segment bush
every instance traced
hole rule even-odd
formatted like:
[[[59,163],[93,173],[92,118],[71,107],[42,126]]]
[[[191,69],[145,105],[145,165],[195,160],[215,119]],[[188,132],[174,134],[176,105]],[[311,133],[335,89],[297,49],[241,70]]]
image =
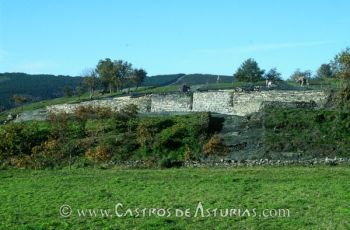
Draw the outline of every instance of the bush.
[[[136,134],[134,133],[128,132],[118,135],[115,139],[115,146],[113,150],[113,155],[112,159],[115,160],[127,160],[131,159],[135,152],[139,147],[139,145],[136,140]]]
[[[0,126],[0,158],[4,159],[12,156],[23,155],[30,155],[31,151],[34,146],[38,145],[47,138],[47,130],[40,130],[37,123],[10,123],[6,125]]]
[[[110,107],[94,107],[90,105],[88,106],[79,106],[74,112],[74,116],[79,119],[83,120],[92,119],[96,119],[111,118],[114,113]]]
[[[15,167],[18,168],[31,168],[33,164],[31,156],[27,155],[20,155],[12,158],[10,158],[10,165]]]
[[[116,126],[113,120],[111,119],[98,119],[94,120],[90,119],[91,120],[87,120],[85,124],[85,134],[91,137],[97,137],[104,134],[104,133],[108,133],[112,131],[116,130]]]
[[[218,134],[214,134],[204,146],[203,149],[204,155],[208,157],[208,156],[217,155],[222,156],[227,154],[228,152],[228,150],[226,146],[223,142],[223,141]]]
[[[140,120],[136,131],[137,137],[137,141],[140,146],[145,149],[151,148],[152,145],[155,139],[156,134],[159,132],[160,127],[159,123],[155,122],[154,121],[153,119],[149,120],[147,119],[143,119],[145,120]]]
[[[189,161],[198,160],[198,156],[194,150],[188,146],[186,146],[185,149],[184,153],[184,157],[183,157],[185,161]]]
[[[43,142],[41,145],[33,147],[31,157],[33,165],[36,168],[48,168],[46,167],[52,168],[62,163],[62,159],[64,159],[64,155],[60,150],[60,143],[57,141],[59,140],[51,139],[50,140]]]
[[[110,150],[107,147],[103,146],[97,146],[97,147],[93,149],[93,148],[88,149],[85,153],[85,156],[90,160],[97,163],[100,162],[104,162],[110,160],[111,158]]]
[[[168,168],[179,167],[183,166],[183,161],[175,160],[171,158],[167,157],[160,159],[159,166],[162,168]]]
[[[75,114],[51,114],[48,122],[43,122],[38,125],[28,123],[0,125],[0,160],[2,165],[12,165],[16,167],[28,167],[28,163],[32,167],[39,168],[63,166],[67,164],[71,165],[82,158],[89,162],[94,163],[112,160],[145,160],[156,166],[160,164],[159,159],[168,158],[173,161],[198,159],[202,151],[202,146],[208,134],[210,118],[209,113],[198,113],[182,116],[137,117],[137,106],[123,107],[120,112],[114,113],[113,117],[94,119],[98,116],[103,117],[110,112],[104,112],[92,118],[87,114],[94,110],[90,108],[79,108]],[[11,159],[12,163],[8,164]]]
[[[350,80],[345,80],[347,81],[344,81],[342,86],[340,90],[338,92],[337,99],[337,103],[340,109],[350,110]]]
[[[345,110],[330,110],[324,109],[316,110],[294,109],[274,109],[266,112],[265,123],[265,150],[268,152],[301,152],[309,157],[342,156],[349,156],[350,146],[350,112]]]

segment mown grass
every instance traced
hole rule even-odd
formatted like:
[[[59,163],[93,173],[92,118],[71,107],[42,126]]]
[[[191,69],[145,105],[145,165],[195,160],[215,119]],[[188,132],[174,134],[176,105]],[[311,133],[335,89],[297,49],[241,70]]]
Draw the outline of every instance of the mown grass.
[[[343,166],[331,167],[327,166],[309,167],[287,167],[221,168],[150,170],[124,170],[114,169],[102,170],[98,169],[48,170],[37,171],[31,170],[3,170],[0,174],[0,229],[6,229],[350,229],[350,210],[349,206],[350,194],[350,168]],[[123,203],[123,208],[118,210],[123,213],[129,208],[161,208],[182,209],[190,208],[190,217],[159,217],[155,215],[144,217],[119,217],[113,216],[116,203]],[[251,216],[214,217],[212,212],[211,217],[194,217],[195,209],[200,201],[205,208],[234,209],[250,210]],[[263,209],[290,209],[290,217],[268,218],[258,217]],[[95,217],[79,217],[77,209],[110,209],[110,217],[103,217],[99,215]],[[64,204],[68,204],[72,209],[71,217],[65,218],[60,215],[59,208]],[[253,217],[252,211],[255,207],[257,216]]]

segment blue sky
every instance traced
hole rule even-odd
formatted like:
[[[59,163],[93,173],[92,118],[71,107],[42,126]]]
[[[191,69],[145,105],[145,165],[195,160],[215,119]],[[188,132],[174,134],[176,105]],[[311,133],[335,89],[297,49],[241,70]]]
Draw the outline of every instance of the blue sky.
[[[296,68],[307,69],[314,71],[322,64],[332,59],[336,53],[350,45],[350,0],[292,0],[288,1],[272,0],[226,0],[122,0],[50,0],[0,0],[0,72],[19,72],[79,75],[86,68],[94,67],[99,60],[108,57],[112,59],[123,59],[130,62],[136,67],[144,67],[150,75],[178,73],[206,73],[231,75],[246,58],[254,58],[263,69],[275,67],[282,73],[284,78],[288,77]]]

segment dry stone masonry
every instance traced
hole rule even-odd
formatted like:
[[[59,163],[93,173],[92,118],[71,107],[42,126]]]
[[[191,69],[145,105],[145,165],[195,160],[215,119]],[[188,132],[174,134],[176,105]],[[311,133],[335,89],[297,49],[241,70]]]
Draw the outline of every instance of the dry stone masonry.
[[[206,111],[229,115],[245,116],[257,112],[263,107],[266,102],[282,102],[286,103],[305,102],[314,102],[318,107],[322,107],[327,101],[329,94],[323,91],[317,91],[313,90],[307,91],[284,91],[280,90],[260,91],[239,92],[232,90],[221,90],[219,91],[198,92],[190,93],[153,94],[137,97],[125,96],[117,97],[110,99],[93,100],[75,104],[67,104],[48,106],[46,111],[54,113],[62,112],[71,113],[79,106],[109,107],[116,111],[128,104],[133,104],[137,105],[141,113],[158,112],[189,112]]]

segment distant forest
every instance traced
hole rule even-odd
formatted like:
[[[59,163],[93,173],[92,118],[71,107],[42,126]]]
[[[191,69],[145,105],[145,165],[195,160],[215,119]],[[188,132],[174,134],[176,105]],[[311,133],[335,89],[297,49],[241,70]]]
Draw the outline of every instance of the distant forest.
[[[74,90],[82,81],[82,77],[59,76],[42,74],[38,75],[31,75],[23,73],[0,73],[0,111],[6,109],[10,108],[15,106],[15,102],[12,99],[14,95],[18,95],[23,96],[27,98],[31,101],[37,101],[41,100],[54,98],[63,96],[63,89],[67,86]]]

